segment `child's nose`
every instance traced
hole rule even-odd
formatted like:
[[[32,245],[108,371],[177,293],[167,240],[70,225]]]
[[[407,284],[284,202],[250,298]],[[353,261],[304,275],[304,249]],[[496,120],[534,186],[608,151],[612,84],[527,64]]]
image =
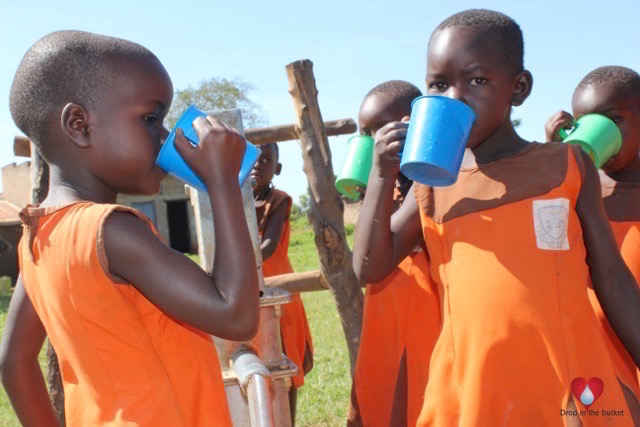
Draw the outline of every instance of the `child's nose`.
[[[466,104],[462,90],[453,85],[451,85],[447,90],[444,95],[449,98],[455,99],[459,101],[463,102]]]
[[[163,126],[162,127],[161,137],[161,141],[163,144],[166,140],[170,132]]]

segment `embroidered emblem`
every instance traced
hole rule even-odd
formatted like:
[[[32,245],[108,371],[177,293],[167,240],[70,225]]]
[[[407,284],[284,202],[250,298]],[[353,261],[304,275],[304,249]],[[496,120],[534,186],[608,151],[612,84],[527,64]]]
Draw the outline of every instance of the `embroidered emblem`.
[[[568,233],[569,200],[565,198],[547,200],[533,200],[533,211],[534,225],[537,247],[544,250],[569,250]]]

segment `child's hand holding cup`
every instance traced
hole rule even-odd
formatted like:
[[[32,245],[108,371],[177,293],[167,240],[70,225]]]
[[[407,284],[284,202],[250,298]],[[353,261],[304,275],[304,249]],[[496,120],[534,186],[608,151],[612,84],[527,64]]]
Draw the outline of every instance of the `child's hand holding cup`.
[[[207,187],[202,177],[210,177],[218,179],[237,173],[240,186],[244,183],[260,154],[260,150],[242,137],[237,131],[207,115],[191,105],[180,118],[164,143],[156,160],[156,164],[163,170],[189,185],[203,192],[207,193]]]

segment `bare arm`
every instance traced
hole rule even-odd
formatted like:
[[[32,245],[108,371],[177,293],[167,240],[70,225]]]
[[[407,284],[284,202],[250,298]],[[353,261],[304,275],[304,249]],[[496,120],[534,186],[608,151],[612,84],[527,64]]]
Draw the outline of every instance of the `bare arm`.
[[[387,277],[399,263],[403,259],[409,254],[419,241],[420,233],[420,222],[418,208],[413,196],[409,195],[405,203],[392,217],[393,207],[393,192],[400,162],[398,153],[406,135],[407,123],[393,122],[380,129],[376,134],[374,159],[367,189],[356,227],[353,262],[354,271],[360,280],[367,283],[376,283]]]
[[[194,121],[194,126],[200,137],[200,144],[194,147],[181,134],[176,136],[176,147],[184,158],[203,179],[207,187],[212,208],[216,253],[211,277],[188,258],[164,245],[142,222],[130,214],[116,213],[108,219],[105,228],[105,247],[109,263],[110,272],[125,279],[139,290],[151,301],[168,314],[213,335],[229,340],[242,341],[250,339],[256,334],[259,320],[259,290],[255,257],[244,213],[241,192],[237,177],[245,147],[244,138],[227,126],[210,117]]]
[[[288,207],[288,202],[284,202],[279,205],[276,210],[272,212],[267,220],[262,237],[261,249],[263,260],[269,259],[274,253],[280,241],[286,218]]]
[[[610,323],[638,366],[640,366],[640,333],[638,329],[640,322],[640,290],[634,278],[621,256],[603,206],[601,196],[599,178],[596,168],[586,154],[581,152],[584,158],[585,170],[585,177],[576,208],[581,221],[589,266],[594,290],[605,313]]]
[[[10,305],[0,350],[0,371],[3,385],[5,389],[17,416],[23,426],[58,426],[57,421],[49,397],[45,381],[38,362],[38,356],[46,336],[45,330],[24,289],[21,276],[19,278]]]

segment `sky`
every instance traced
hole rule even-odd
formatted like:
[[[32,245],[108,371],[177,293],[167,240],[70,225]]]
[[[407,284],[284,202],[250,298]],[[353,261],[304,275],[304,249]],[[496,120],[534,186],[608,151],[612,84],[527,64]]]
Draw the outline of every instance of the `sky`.
[[[514,109],[512,117],[523,120],[517,131],[527,140],[544,140],[544,121],[558,109],[570,110],[572,91],[586,73],[601,65],[624,65],[640,72],[640,3],[636,0],[612,0],[607,2],[588,0],[539,0],[532,2],[497,0],[406,1],[402,2],[332,0],[314,1],[218,1],[113,0],[83,3],[41,0],[4,1],[0,2],[0,101],[0,166],[28,159],[13,157],[13,138],[20,133],[13,123],[8,106],[10,86],[20,60],[31,45],[44,35],[60,29],[82,30],[128,39],[143,45],[155,53],[168,71],[175,89],[184,89],[210,77],[241,78],[255,87],[248,97],[263,108],[269,126],[295,123],[296,119],[284,66],[301,58],[313,61],[319,103],[324,121],[352,117],[355,121],[363,98],[371,88],[387,80],[407,80],[425,91],[426,48],[431,32],[443,20],[452,14],[470,8],[487,8],[505,13],[517,21],[523,30],[525,45],[525,67],[532,72],[534,79],[533,92],[523,106]],[[291,194],[295,202],[307,189],[299,144],[294,141],[280,144],[282,174],[274,179],[275,186]],[[339,172],[346,153],[348,136],[330,137],[334,171]]]

